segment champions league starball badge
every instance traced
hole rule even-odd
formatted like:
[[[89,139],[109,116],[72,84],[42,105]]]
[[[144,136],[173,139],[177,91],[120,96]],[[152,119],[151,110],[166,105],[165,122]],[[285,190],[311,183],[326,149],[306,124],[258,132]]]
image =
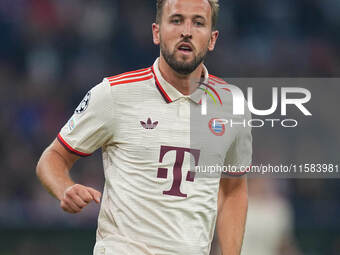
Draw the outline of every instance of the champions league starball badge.
[[[91,92],[89,91],[85,96],[81,102],[75,110],[75,113],[79,114],[85,111],[87,108],[90,100]]]

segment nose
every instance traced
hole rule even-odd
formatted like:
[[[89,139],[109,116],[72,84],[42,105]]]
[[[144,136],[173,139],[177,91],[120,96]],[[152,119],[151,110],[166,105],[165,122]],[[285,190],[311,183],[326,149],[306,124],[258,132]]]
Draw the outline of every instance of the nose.
[[[191,32],[192,26],[191,21],[186,21],[183,28],[183,33],[182,31],[181,37],[188,38],[192,38],[192,30]]]

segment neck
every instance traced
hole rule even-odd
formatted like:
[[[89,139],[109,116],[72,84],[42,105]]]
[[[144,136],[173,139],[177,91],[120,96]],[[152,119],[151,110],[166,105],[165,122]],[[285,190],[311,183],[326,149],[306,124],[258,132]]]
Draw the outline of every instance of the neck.
[[[186,75],[180,74],[175,71],[169,66],[161,54],[159,62],[159,69],[163,77],[167,82],[173,86],[180,92],[184,95],[189,95],[195,91],[199,84],[196,82],[192,82],[195,81],[199,81],[202,75],[203,70],[203,66],[202,62],[192,73]]]

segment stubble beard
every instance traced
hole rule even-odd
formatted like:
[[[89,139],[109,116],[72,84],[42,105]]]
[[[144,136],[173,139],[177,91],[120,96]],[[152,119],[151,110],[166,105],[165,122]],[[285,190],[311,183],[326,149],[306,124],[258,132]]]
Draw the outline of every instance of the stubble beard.
[[[194,57],[193,60],[189,62],[181,61],[177,61],[175,54],[176,49],[172,52],[170,52],[169,48],[161,41],[160,47],[161,53],[167,63],[172,69],[178,73],[183,75],[187,75],[191,73],[204,61],[208,51],[207,47],[204,51],[203,51],[196,55],[194,53]]]

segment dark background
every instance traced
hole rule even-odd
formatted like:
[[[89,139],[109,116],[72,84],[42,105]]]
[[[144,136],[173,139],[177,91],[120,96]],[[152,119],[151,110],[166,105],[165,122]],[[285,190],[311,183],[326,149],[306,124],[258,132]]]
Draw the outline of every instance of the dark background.
[[[155,16],[155,1],[144,1],[36,0],[1,0],[0,5],[0,108],[0,167],[2,174],[0,178],[0,254],[91,254],[94,243],[98,206],[92,205],[78,215],[68,215],[61,210],[57,201],[42,188],[35,175],[35,166],[44,148],[50,144],[88,90],[101,81],[103,77],[150,66],[159,54],[159,49],[152,44],[151,25]],[[223,77],[340,77],[340,2],[336,0],[232,0],[222,1],[218,28],[221,32],[215,52],[208,57],[207,63],[210,73]],[[284,189],[282,193],[291,205],[294,217],[294,237],[302,254],[340,254],[339,181],[322,179],[289,179],[276,181]],[[318,150],[322,153],[330,152],[339,156],[338,146],[340,142],[339,125],[306,125],[306,131],[295,135],[273,132],[267,138],[254,134],[254,163],[275,157],[285,162],[299,160],[300,151]],[[76,182],[103,189],[103,175],[100,152],[91,157],[77,162],[72,173]],[[330,104],[333,108],[334,114],[338,114],[339,102],[333,93],[331,104],[325,87],[324,105]],[[275,143],[270,141],[270,137],[275,137]]]

